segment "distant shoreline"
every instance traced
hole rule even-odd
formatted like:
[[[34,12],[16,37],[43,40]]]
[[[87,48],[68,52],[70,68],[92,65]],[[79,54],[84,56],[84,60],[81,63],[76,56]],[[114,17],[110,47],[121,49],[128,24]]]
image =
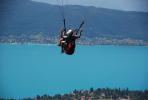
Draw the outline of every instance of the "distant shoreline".
[[[59,94],[51,95],[47,94],[41,95],[37,95],[33,97],[20,98],[18,99],[31,100],[133,100],[131,99],[138,100],[144,100],[142,99],[146,100],[148,98],[147,94],[148,96],[148,92],[147,88],[146,90],[130,90],[127,88],[124,89],[118,88],[119,89],[115,88],[98,88],[96,89],[92,88],[88,89],[90,90],[85,90],[81,89],[79,90],[75,89],[72,91],[68,93]],[[0,99],[9,99],[16,100],[16,97],[15,99],[13,98],[1,98],[0,96]]]
[[[137,47],[135,46],[144,47],[148,47],[148,45],[115,45],[105,44],[99,45],[101,44],[77,44],[77,46],[120,46],[127,47],[125,46],[132,47]],[[53,46],[57,46],[57,44],[41,44],[37,43],[39,44],[35,43],[22,43],[24,44],[20,43],[0,43],[0,45],[40,45]]]

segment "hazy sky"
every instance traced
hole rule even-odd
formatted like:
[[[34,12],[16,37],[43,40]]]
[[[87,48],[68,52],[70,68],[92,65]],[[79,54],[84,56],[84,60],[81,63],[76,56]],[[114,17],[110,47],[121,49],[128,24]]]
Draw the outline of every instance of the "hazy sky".
[[[64,2],[64,4],[71,4],[78,5],[93,6],[106,8],[117,9],[121,10],[134,11],[141,11],[148,12],[148,0],[63,0]],[[59,4],[59,1],[61,0],[32,0],[32,1],[47,2],[45,3],[55,4]]]

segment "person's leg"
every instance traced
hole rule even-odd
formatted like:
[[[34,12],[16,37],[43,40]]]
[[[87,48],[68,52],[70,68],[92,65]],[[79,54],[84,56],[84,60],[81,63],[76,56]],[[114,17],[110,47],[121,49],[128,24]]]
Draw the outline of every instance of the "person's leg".
[[[64,46],[61,46],[61,53],[64,53]]]
[[[60,46],[62,45],[63,38],[61,38],[58,43],[57,45]]]
[[[65,46],[66,42],[67,41],[62,40],[61,43],[61,53],[64,53],[64,48],[66,45]]]

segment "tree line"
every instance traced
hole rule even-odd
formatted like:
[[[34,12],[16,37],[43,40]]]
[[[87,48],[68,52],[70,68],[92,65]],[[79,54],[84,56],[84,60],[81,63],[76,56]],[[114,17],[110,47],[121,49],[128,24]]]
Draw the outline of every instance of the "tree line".
[[[34,98],[25,98],[22,100],[148,100],[148,90],[129,90],[128,88],[124,89],[119,89],[121,88],[116,89],[106,88],[99,88],[97,89],[91,88],[88,90],[76,90],[76,89],[71,92],[72,93],[64,94],[57,94],[53,96],[47,95],[48,94],[42,95],[43,96],[38,95]],[[8,99],[11,100],[17,100],[15,99]],[[0,100],[4,100],[5,99],[0,99]]]

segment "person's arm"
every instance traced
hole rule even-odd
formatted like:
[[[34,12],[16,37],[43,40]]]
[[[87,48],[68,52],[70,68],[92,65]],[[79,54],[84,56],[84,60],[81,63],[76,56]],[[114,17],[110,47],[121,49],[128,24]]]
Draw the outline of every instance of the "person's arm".
[[[81,33],[84,31],[81,29],[80,30],[80,34],[79,32],[80,36],[81,38]]]
[[[81,33],[84,31],[81,29],[79,34],[77,35],[75,35],[75,37],[76,39],[81,37]]]
[[[81,37],[81,34],[77,35],[74,35],[75,40],[76,39]]]
[[[66,29],[64,27],[61,32],[61,36],[60,34],[61,38],[63,38],[63,37],[66,33]]]

